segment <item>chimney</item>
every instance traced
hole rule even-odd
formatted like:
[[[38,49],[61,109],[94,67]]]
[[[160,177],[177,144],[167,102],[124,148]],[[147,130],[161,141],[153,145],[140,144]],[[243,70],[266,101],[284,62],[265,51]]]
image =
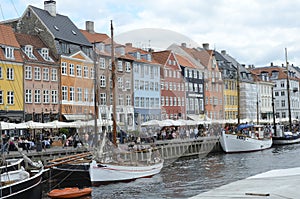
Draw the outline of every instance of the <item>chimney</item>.
[[[49,1],[44,1],[44,10],[48,11],[49,14],[54,17],[56,16],[56,1],[52,0],[47,0]]]
[[[186,48],[186,43],[181,43],[181,46]]]
[[[94,22],[92,21],[86,21],[86,31],[90,33],[95,33],[94,30]]]
[[[222,55],[226,55],[226,50],[222,50],[221,53]]]
[[[125,43],[126,47],[132,47],[132,43],[126,43],[126,45]]]
[[[273,67],[273,62],[271,62],[270,66]]]
[[[203,43],[202,45],[205,50],[209,50],[209,43]]]

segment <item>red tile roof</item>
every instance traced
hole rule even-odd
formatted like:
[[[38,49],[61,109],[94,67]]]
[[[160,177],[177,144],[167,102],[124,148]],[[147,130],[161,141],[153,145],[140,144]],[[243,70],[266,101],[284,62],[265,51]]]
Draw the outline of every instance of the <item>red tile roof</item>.
[[[110,38],[107,34],[101,33],[91,33],[85,30],[80,30],[81,32],[87,39],[90,43],[95,43],[95,42],[97,43],[102,42],[106,44],[110,44],[111,43],[111,39]]]
[[[4,45],[18,48],[20,47],[19,44],[16,39],[12,28],[9,26],[0,24],[0,44]]]

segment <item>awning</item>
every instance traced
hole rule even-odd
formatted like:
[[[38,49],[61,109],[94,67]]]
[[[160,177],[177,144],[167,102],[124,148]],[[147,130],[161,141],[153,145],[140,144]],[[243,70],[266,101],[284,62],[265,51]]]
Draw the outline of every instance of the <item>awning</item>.
[[[190,114],[188,114],[187,117],[192,120],[197,121],[203,121],[200,117],[200,115]]]
[[[65,114],[62,116],[64,116],[66,120],[70,121],[85,120],[91,120],[93,118],[92,115],[76,114]]]

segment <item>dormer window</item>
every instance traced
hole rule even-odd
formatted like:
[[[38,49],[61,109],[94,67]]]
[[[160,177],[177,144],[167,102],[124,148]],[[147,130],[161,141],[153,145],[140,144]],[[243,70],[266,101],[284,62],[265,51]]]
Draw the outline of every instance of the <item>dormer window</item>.
[[[31,59],[36,59],[36,58],[33,53],[33,47],[30,45],[26,45],[23,49],[24,53]]]
[[[136,52],[136,57],[139,61],[141,58],[140,52]]]
[[[10,47],[5,47],[5,58],[8,59],[14,59],[14,48]]]
[[[49,61],[53,62],[53,61],[49,56],[49,49],[47,48],[42,48],[39,52],[45,61]]]

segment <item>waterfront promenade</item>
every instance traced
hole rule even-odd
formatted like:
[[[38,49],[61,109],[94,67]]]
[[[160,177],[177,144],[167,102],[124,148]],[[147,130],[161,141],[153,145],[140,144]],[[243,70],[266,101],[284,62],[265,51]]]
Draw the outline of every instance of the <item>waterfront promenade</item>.
[[[300,167],[295,168],[284,169],[272,170],[264,173],[258,174],[248,178],[231,183],[193,197],[193,199],[209,199],[213,198],[217,199],[232,198],[269,198],[273,199],[290,198],[300,198],[300,192],[298,191],[300,188]]]
[[[209,137],[198,137],[197,139],[193,138],[183,139],[161,140],[154,142],[158,148],[163,159],[171,159],[175,158],[191,156],[196,155],[205,155],[211,152],[221,151],[220,150],[219,137],[215,136]],[[75,148],[73,147],[66,147],[62,148],[62,146],[51,146],[51,147],[41,151],[37,152],[36,150],[22,151],[22,153],[26,155],[30,158],[35,161],[40,160],[42,161],[44,165],[50,160],[61,157],[86,152],[89,150],[84,147]],[[15,158],[22,157],[21,153],[17,151],[10,151],[8,155],[6,151],[5,153],[6,158]],[[127,146],[128,144],[122,144]]]

